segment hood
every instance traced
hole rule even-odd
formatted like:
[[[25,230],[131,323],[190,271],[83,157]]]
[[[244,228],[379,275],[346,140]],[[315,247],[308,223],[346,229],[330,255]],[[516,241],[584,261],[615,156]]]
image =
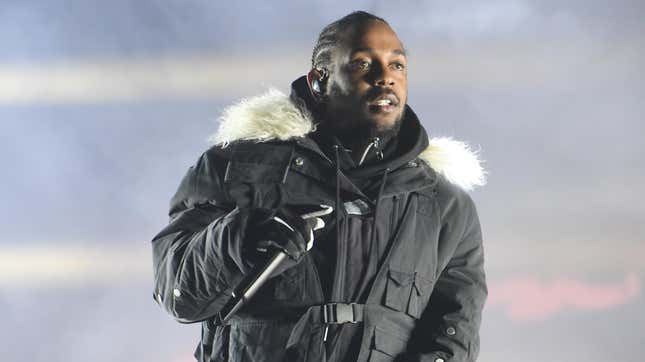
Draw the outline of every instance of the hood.
[[[219,119],[219,129],[208,138],[210,142],[225,147],[230,143],[236,141],[242,141],[265,142],[273,140],[285,141],[296,138],[304,137],[317,129],[314,119],[305,102],[297,98],[292,98],[275,89],[269,89],[266,93],[250,98],[244,99],[226,108]],[[471,190],[477,186],[483,186],[486,182],[486,174],[482,166],[479,151],[472,150],[467,143],[447,137],[430,137],[427,147],[418,156],[437,172],[441,174],[450,182],[466,190]]]

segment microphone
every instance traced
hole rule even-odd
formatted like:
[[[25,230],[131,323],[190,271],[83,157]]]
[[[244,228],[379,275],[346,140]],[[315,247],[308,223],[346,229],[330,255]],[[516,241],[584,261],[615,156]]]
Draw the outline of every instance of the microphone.
[[[232,297],[219,312],[219,319],[223,322],[227,321],[243,306],[248,302],[280,266],[289,258],[287,254],[280,250],[275,253],[265,264],[256,267],[241,280],[233,291]],[[322,216],[330,215],[333,211],[333,207],[326,205],[320,205],[321,209],[300,215],[304,219],[315,219],[316,223],[312,229],[306,248],[308,252],[313,246],[314,238],[313,231],[321,229],[325,226]]]

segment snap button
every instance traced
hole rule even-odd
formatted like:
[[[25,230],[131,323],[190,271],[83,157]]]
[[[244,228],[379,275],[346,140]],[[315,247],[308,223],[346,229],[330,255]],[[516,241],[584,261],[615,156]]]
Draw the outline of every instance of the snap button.
[[[449,327],[446,329],[446,333],[449,335],[455,335],[456,333],[456,329],[453,327]]]
[[[301,157],[296,157],[293,161],[294,166],[299,167],[303,165],[304,163],[304,159]]]
[[[446,361],[442,358],[437,358],[433,361],[438,362],[444,362]]]
[[[414,161],[409,161],[408,164],[409,167],[417,167],[418,165],[418,163]]]
[[[180,297],[181,295],[181,291],[179,289],[175,289],[174,288],[173,293],[175,297]]]

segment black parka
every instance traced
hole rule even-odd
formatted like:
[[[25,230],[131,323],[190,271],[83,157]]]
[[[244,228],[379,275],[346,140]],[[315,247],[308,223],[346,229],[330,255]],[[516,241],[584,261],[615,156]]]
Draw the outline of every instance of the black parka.
[[[429,139],[411,108],[407,107],[400,135],[390,143],[383,160],[372,158],[360,167],[342,167],[343,149],[324,144],[316,132],[306,96],[297,90],[302,78],[294,83],[291,98],[276,91],[236,104],[225,111],[213,147],[204,152],[186,174],[170,203],[170,224],[153,238],[154,299],[180,323],[202,322],[202,336],[194,356],[201,361],[475,361],[479,351],[479,330],[482,310],[487,294],[481,231],[475,206],[466,190],[485,182],[477,156],[460,142],[444,138]],[[316,235],[315,247],[295,266],[268,281],[249,304],[224,325],[216,316],[247,269],[240,255],[242,239],[247,226],[242,210],[255,207],[274,208],[329,204],[335,209],[324,230]]]

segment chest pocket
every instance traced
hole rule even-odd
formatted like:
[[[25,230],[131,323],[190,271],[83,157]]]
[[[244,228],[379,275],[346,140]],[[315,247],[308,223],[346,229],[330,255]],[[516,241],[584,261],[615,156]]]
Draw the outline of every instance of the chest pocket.
[[[395,270],[390,268],[388,271],[388,278],[386,284],[386,290],[384,300],[384,304],[389,307],[398,311],[406,313],[415,318],[420,318],[429,300],[432,288],[433,281],[420,275],[418,272],[408,272]]]
[[[283,187],[290,168],[290,163],[293,152],[293,147],[289,145],[261,144],[238,144],[230,147],[234,147],[224,175],[224,186],[230,198],[235,202],[238,207],[254,207],[273,208],[278,207],[283,201]]]
[[[227,165],[224,177],[224,183],[231,183],[242,182],[253,183],[284,183],[288,173],[291,159],[293,152],[293,147],[289,145],[261,144],[239,144],[234,146],[230,160]]]
[[[405,351],[408,338],[397,333],[392,332],[377,326],[374,331],[373,344],[373,348],[371,349],[368,361],[371,362],[392,362],[400,354]]]

